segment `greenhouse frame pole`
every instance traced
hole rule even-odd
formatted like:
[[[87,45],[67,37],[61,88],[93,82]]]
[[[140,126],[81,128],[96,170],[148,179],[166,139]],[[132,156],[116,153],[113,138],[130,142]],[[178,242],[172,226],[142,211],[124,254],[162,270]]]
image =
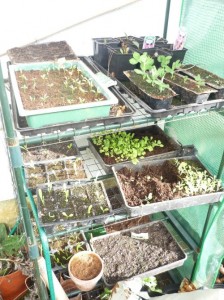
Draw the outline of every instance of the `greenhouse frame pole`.
[[[164,25],[163,38],[165,39],[167,38],[167,34],[169,19],[170,8],[171,0],[167,0],[166,8],[165,17]]]
[[[26,233],[29,252],[29,258],[34,262],[35,277],[37,284],[39,294],[41,299],[48,299],[47,291],[41,279],[37,260],[39,256],[39,251],[36,242],[30,217],[29,210],[27,205],[26,198],[23,187],[22,168],[22,160],[19,143],[17,138],[13,127],[10,109],[6,93],[5,88],[2,70],[2,66],[0,64],[0,97],[2,113],[2,117],[4,121],[7,144],[10,154],[12,169],[13,170],[17,186],[18,197],[20,204],[20,208],[22,216],[24,227]]]

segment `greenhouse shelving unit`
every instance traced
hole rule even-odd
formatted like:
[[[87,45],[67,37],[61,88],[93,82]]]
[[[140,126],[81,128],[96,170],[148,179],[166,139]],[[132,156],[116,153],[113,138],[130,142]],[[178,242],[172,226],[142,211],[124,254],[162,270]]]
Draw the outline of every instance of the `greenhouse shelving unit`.
[[[77,123],[46,128],[35,131],[21,124],[15,111],[15,105],[12,98],[12,108],[9,104],[5,84],[1,69],[0,71],[0,97],[8,147],[11,159],[11,165],[16,181],[19,204],[27,238],[30,258],[34,261],[35,276],[41,299],[48,299],[55,300],[56,296],[52,279],[50,254],[48,248],[49,233],[40,224],[37,210],[32,193],[25,185],[23,173],[23,163],[20,148],[24,143],[48,142],[57,138],[75,138],[80,147],[83,158],[89,161],[88,170],[92,177],[98,176],[98,178],[107,180],[108,177],[94,160],[89,151],[87,144],[82,142],[96,133],[107,130],[123,130],[156,124],[161,126],[165,132],[186,147],[192,144],[197,150],[197,156],[212,174],[216,175],[224,181],[224,174],[223,170],[224,164],[224,100],[202,104],[194,109],[188,106],[176,110],[175,114],[171,116],[168,112],[161,111],[154,115],[141,103],[137,102],[133,94],[127,94],[125,88],[121,86],[117,91],[113,88],[115,93],[121,93],[135,109],[135,113],[130,118],[120,119],[112,119],[104,121],[92,120],[83,124]],[[151,220],[161,220],[165,221],[170,231],[187,254],[188,258],[183,266],[168,272],[174,281],[179,283],[183,277],[189,278],[198,286],[213,287],[219,268],[224,256],[224,234],[223,230],[224,208],[224,200],[222,197],[219,202],[205,205],[185,208],[177,210],[162,212],[151,215]],[[212,28],[222,22],[222,13],[217,14],[215,19],[210,22],[206,18],[212,18],[214,14],[198,14],[199,10],[205,9],[209,2],[205,5],[204,0],[198,0],[193,5],[192,1],[183,1],[181,17],[181,23],[187,27],[189,32],[189,44],[191,49],[186,56],[186,63],[201,61],[204,66],[210,60],[210,69],[223,77],[222,63],[223,58],[220,54],[210,59],[210,53],[219,51],[212,48],[214,43],[204,43],[200,49],[198,42],[203,35],[201,31],[208,30],[207,26],[198,28],[195,20],[199,19],[206,24],[213,24],[209,33],[204,36],[212,35],[206,41],[214,40],[213,36],[219,33],[220,27]],[[27,205],[26,196],[28,196],[34,218],[38,231],[38,238],[42,244],[49,284],[49,295],[40,278],[38,263],[40,255],[30,216],[30,211]],[[118,214],[111,216],[111,222],[127,218],[125,210],[121,209]],[[164,36],[166,36],[169,14],[170,0],[168,0],[165,19]],[[73,230],[85,230],[92,229],[94,224],[83,227],[73,228]],[[218,0],[215,8],[213,3],[209,11],[215,9],[220,12]],[[191,14],[188,14],[188,5],[192,5]],[[92,64],[91,58],[86,58],[87,64]],[[222,41],[216,37],[219,42],[219,47],[223,47]],[[207,46],[204,56],[201,49]],[[69,57],[74,58],[73,53],[69,51]],[[217,66],[217,70],[212,69],[212,65]]]
[[[140,127],[157,123],[163,126],[166,132],[170,133],[171,136],[176,134],[175,138],[183,143],[183,145],[188,145],[192,141],[187,138],[187,132],[183,133],[186,130],[185,125],[196,122],[202,122],[209,123],[211,118],[219,121],[217,125],[213,124],[212,132],[216,125],[221,133],[220,123],[224,122],[222,114],[217,110],[211,110],[195,112],[179,116],[155,119],[135,102],[134,99],[130,99],[137,111],[140,110],[131,120],[119,123],[98,125],[97,123],[93,126],[70,130],[46,132],[46,134],[41,133],[37,135],[25,136],[15,132],[13,125],[10,108],[5,90],[3,78],[1,74],[1,97],[3,114],[4,118],[9,150],[12,161],[12,167],[14,171],[18,188],[18,192],[22,213],[27,235],[32,241],[29,251],[31,257],[35,262],[39,258],[37,246],[33,232],[30,216],[26,201],[26,194],[27,194],[30,201],[33,214],[39,231],[39,235],[43,248],[47,268],[50,294],[50,299],[55,299],[54,289],[52,279],[50,258],[48,248],[48,233],[40,226],[36,208],[31,191],[27,189],[25,194],[23,187],[24,179],[22,172],[23,161],[21,157],[20,148],[20,144],[29,143],[34,143],[40,141],[49,141],[58,137],[74,137],[79,141],[103,130],[116,130]],[[193,263],[195,265],[195,257],[198,253],[198,248],[205,249],[199,254],[202,258],[205,250],[208,255],[205,245],[209,236],[209,229],[214,230],[216,222],[223,214],[223,204],[221,200],[219,203],[203,206],[203,214],[198,222],[200,229],[195,238],[195,232],[191,232],[190,226],[185,226],[184,213],[175,212],[175,211],[160,213],[151,216],[153,220],[165,220],[169,226],[171,231],[187,253],[189,257],[184,266],[170,272],[174,280],[179,281],[183,276],[192,278],[197,280],[198,264],[198,259],[193,275],[192,272]],[[222,172],[221,165],[222,160],[217,160],[213,170],[214,173]],[[119,218],[126,218],[125,211],[120,211]],[[99,169],[100,178],[106,178],[102,170]],[[195,207],[183,209],[181,211],[193,211]],[[92,228],[92,224],[88,227],[77,228],[76,230]],[[39,282],[41,293],[44,293],[44,289]],[[205,285],[207,282],[202,281],[199,285]],[[38,265],[36,264],[36,271],[38,274]],[[205,157],[210,154],[205,152]],[[206,144],[209,140],[207,139],[204,143]],[[116,217],[112,216],[114,222]],[[180,125],[184,121],[186,124]],[[87,156],[87,160],[92,158]],[[84,150],[83,155],[87,154]],[[199,146],[197,143],[193,146]],[[177,126],[178,130],[174,130]],[[206,165],[206,158],[204,162]]]

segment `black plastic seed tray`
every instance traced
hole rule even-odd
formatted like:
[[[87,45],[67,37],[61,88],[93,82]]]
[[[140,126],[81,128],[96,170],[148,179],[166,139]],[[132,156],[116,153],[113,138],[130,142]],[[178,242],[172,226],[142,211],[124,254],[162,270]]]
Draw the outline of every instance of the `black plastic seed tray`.
[[[128,88],[128,84],[129,82],[128,81],[123,83],[119,82],[118,83],[116,87],[117,91],[121,94],[128,99],[129,98],[130,98],[138,103],[147,113],[151,115],[152,118],[158,119],[165,118],[171,116],[175,116],[183,114],[188,114],[194,112],[203,112],[211,110],[217,110],[224,109],[224,99],[221,99],[209,100],[201,104],[196,103],[188,104],[187,104],[179,99],[175,105],[173,103],[169,109],[163,109],[155,110],[151,108],[141,99],[136,95]],[[87,61],[92,64],[97,66],[101,71],[102,72],[108,76],[109,76],[108,72],[101,66],[95,62],[92,58],[93,57],[84,58],[86,62]]]
[[[84,225],[97,220],[102,224],[112,213],[112,208],[104,186],[102,181],[89,181],[83,182],[76,181],[60,184],[54,184],[49,187],[49,185],[39,185],[37,188],[37,201],[38,215],[41,226],[55,226],[61,224],[67,224],[71,223]],[[95,199],[92,199],[94,195]]]
[[[31,136],[39,134],[48,134],[57,132],[61,132],[69,130],[76,130],[89,127],[90,128],[96,126],[105,126],[115,124],[120,124],[129,121],[135,113],[136,109],[127,101],[123,94],[118,91],[116,87],[111,87],[109,88],[118,99],[118,106],[121,107],[125,106],[125,111],[121,114],[116,114],[112,110],[109,117],[103,118],[92,119],[90,120],[86,119],[85,121],[79,122],[71,122],[46,126],[36,129],[29,127],[28,126],[25,118],[19,116],[13,93],[11,87],[10,90],[13,116],[15,128],[24,136]],[[91,67],[88,65],[94,73],[100,72],[98,68],[93,66]]]

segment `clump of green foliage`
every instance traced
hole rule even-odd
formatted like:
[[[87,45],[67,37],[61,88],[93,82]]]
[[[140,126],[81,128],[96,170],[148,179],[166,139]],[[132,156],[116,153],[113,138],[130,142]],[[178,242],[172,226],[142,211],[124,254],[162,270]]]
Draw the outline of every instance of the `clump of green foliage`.
[[[175,164],[178,170],[180,180],[177,184],[173,192],[177,191],[181,191],[184,195],[189,196],[194,196],[194,195],[210,193],[215,192],[222,190],[221,180],[220,180],[209,174],[207,170],[203,170],[198,166],[196,166],[192,165],[185,161],[181,161],[175,160]]]
[[[129,60],[130,64],[135,65],[139,64],[140,68],[138,69],[134,69],[135,72],[143,77],[143,81],[144,80],[149,84],[153,86],[157,86],[160,92],[162,92],[165,90],[170,88],[169,84],[164,83],[164,78],[166,74],[171,74],[173,77],[175,70],[177,70],[181,65],[180,60],[174,61],[171,68],[169,65],[170,61],[172,57],[170,56],[159,55],[157,59],[160,64],[160,66],[158,69],[154,64],[154,60],[153,58],[149,56],[147,52],[142,53],[144,54],[139,54],[138,52],[134,52],[133,57]]]
[[[134,165],[138,163],[138,158],[143,158],[147,151],[153,151],[155,147],[164,147],[160,140],[154,140],[153,137],[149,137],[145,136],[140,139],[135,137],[135,133],[121,132],[117,132],[111,134],[105,135],[101,135],[93,138],[93,143],[99,147],[99,153],[103,153],[107,156],[114,157],[117,162],[125,161],[130,159]]]

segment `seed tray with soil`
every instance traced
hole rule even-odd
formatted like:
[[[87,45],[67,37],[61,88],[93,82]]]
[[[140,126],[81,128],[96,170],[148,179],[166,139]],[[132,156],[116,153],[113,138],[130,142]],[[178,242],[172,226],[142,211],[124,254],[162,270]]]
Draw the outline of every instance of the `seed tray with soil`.
[[[169,84],[174,91],[178,94],[179,94],[181,99],[187,103],[196,103],[200,104],[208,100],[210,94],[213,94],[217,92],[217,90],[208,86],[204,85],[201,85],[195,81],[186,76],[181,76],[183,75],[175,73],[172,77],[170,73],[166,75],[164,81]]]
[[[176,92],[170,88],[167,88],[161,92],[158,87],[158,86],[150,84],[144,80],[142,76],[131,70],[130,71],[128,70],[129,71],[124,71],[125,76],[126,75],[130,82],[131,88],[131,90],[134,90],[137,95],[140,95],[141,99],[154,110],[164,109],[168,109],[171,107],[172,101],[175,96],[177,96]]]
[[[83,183],[79,182],[74,182],[73,184],[69,184],[47,185],[39,186],[37,189],[37,197],[38,213],[42,226],[56,225],[63,222],[70,223],[84,223],[100,219],[106,219],[110,214],[112,209],[103,184],[101,181],[96,182],[87,182]]]
[[[73,138],[72,140],[60,140],[47,143],[43,144],[36,144],[28,145],[24,144],[21,148],[24,165],[29,165],[48,163],[52,161],[58,161],[65,158],[69,158],[72,159],[81,156],[78,148],[76,143]]]
[[[197,77],[199,74],[203,81],[204,80],[207,85],[218,90],[218,92],[214,94],[215,99],[219,99],[224,98],[224,79],[220,77],[213,73],[194,65],[189,64],[187,65],[183,65],[181,68],[181,73],[185,74],[189,76],[194,79],[195,79],[196,75]]]
[[[61,161],[55,161],[54,163],[36,164],[32,166],[25,166],[24,171],[25,175],[25,179],[28,187],[32,189],[35,189],[37,185],[44,184],[50,184],[58,182],[69,181],[80,180],[82,181],[89,180],[86,170],[86,167],[84,162],[80,157],[72,159],[65,159]]]
[[[40,44],[30,45],[22,47],[16,47],[8,50],[7,53],[11,62],[14,63],[24,63],[33,62],[48,61],[52,61],[56,60],[60,58],[71,59],[75,59],[77,58],[72,49],[67,43],[66,41],[60,41],[56,42],[42,43]]]
[[[103,278],[106,285],[112,285],[119,281],[124,280],[136,276],[145,277],[158,274],[182,265],[186,259],[186,255],[169,232],[163,222],[150,222],[152,223],[142,225],[119,232],[112,233],[103,236],[92,238],[91,243],[92,249],[104,260],[104,271]]]
[[[132,216],[146,215],[158,212],[171,210],[198,205],[217,202],[224,193],[221,181],[212,176],[200,162],[196,157],[189,156],[181,158],[168,159],[146,162],[141,161],[138,165],[133,165],[126,163],[126,165],[116,167],[112,167],[113,172],[119,186],[127,212]]]
[[[181,145],[179,144],[173,139],[166,134],[161,128],[156,125],[146,127],[124,131],[129,134],[134,134],[134,139],[139,139],[139,142],[147,137],[153,141],[160,141],[161,144],[150,149],[145,149],[143,153],[141,150],[141,155],[139,155],[139,143],[135,143],[137,148],[138,153],[136,156],[134,153],[134,144],[129,146],[127,143],[130,139],[126,140],[126,135],[123,141],[121,136],[118,141],[119,146],[115,147],[115,139],[111,139],[110,147],[108,144],[107,136],[113,136],[113,134],[99,136],[106,142],[101,143],[101,145],[97,145],[98,137],[88,139],[90,149],[98,160],[105,171],[108,174],[112,173],[111,166],[118,166],[123,164],[123,162],[129,162],[131,161],[121,157],[128,149],[128,155],[133,155],[133,158],[138,160],[132,162],[136,163],[140,160],[153,160],[163,158],[175,157],[181,154]],[[117,154],[115,148],[118,149],[119,147],[119,154]],[[115,133],[115,134],[119,135],[119,133]],[[150,142],[150,144],[154,144]]]
[[[128,229],[133,227],[138,226],[142,224],[148,223],[150,219],[149,220],[149,216],[140,216],[142,217],[133,218],[117,222],[110,224],[106,226],[105,227],[107,233],[113,233],[111,232],[121,231],[125,229]]]

